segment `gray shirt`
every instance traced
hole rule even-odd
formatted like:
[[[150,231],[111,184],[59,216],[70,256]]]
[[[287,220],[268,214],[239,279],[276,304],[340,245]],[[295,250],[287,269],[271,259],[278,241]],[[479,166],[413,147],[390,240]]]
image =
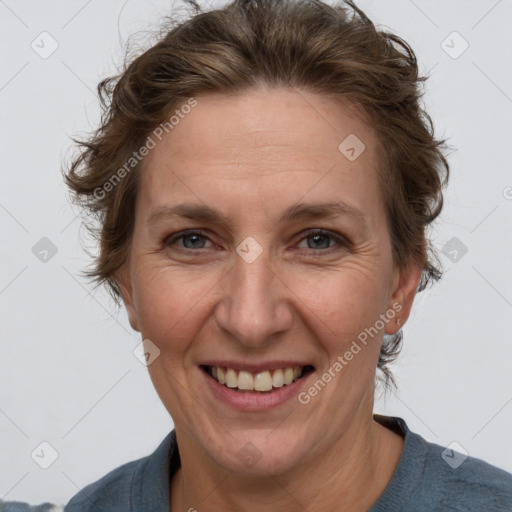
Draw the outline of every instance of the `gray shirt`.
[[[374,415],[375,420],[404,437],[404,447],[401,457],[390,482],[378,500],[368,512],[512,512],[512,474],[489,464],[484,461],[427,441],[419,435],[410,431],[403,418]],[[65,512],[169,512],[169,480],[180,464],[180,459],[174,429],[151,455],[125,464],[115,469],[96,482],[87,486],[74,496],[66,506]]]

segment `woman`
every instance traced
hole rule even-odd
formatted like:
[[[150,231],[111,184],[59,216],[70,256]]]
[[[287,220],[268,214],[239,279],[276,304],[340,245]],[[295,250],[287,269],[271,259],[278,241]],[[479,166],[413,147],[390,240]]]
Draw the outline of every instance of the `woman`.
[[[412,49],[396,35],[381,31],[351,2],[333,8],[317,0],[237,0],[218,11],[199,13],[171,30],[154,46],[132,62],[122,74],[99,85],[106,110],[102,124],[64,176],[77,201],[100,218],[100,251],[91,278],[108,285],[114,298],[125,305],[132,328],[141,333],[151,380],[176,426],[151,456],[123,465],[81,491],[67,504],[66,511],[211,511],[224,510],[339,511],[512,510],[512,475],[498,468],[435,444],[410,431],[403,419],[373,415],[376,369],[388,387],[394,383],[388,365],[399,353],[402,332],[416,293],[441,276],[424,230],[439,215],[449,170],[441,141],[435,139],[430,119],[419,105],[421,78]]]

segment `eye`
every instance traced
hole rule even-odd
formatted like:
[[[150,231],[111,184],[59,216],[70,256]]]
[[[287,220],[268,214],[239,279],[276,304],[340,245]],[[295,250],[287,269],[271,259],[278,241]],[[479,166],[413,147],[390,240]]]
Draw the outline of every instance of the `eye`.
[[[209,239],[205,236],[203,232],[199,231],[190,231],[188,232],[182,232],[174,234],[167,238],[164,242],[165,246],[169,246],[176,245],[177,240],[182,240],[182,242],[179,246],[180,249],[205,249],[205,242]]]
[[[314,252],[321,252],[315,250],[319,249],[324,252],[330,252],[334,250],[338,250],[345,247],[345,248],[351,246],[348,240],[342,236],[329,231],[319,229],[315,229],[307,232],[300,240],[307,240],[307,249],[311,249]],[[333,241],[340,247],[333,247]]]
[[[350,247],[350,242],[344,237],[338,234],[328,231],[319,229],[313,229],[308,231],[302,236],[301,241],[306,240],[307,244],[306,252],[318,253],[321,252],[330,252]],[[164,240],[165,247],[175,246],[179,250],[196,250],[207,249],[206,243],[211,241],[203,231],[195,230],[194,231],[180,232],[171,235]],[[299,249],[305,249],[299,245]]]

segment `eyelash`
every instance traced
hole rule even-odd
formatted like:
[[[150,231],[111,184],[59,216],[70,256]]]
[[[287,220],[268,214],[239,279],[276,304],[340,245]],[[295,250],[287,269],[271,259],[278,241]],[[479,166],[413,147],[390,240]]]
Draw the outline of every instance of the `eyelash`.
[[[313,236],[320,235],[331,239],[337,243],[341,247],[331,247],[324,249],[297,249],[306,251],[308,253],[320,253],[329,254],[334,251],[339,250],[342,248],[351,248],[351,244],[349,240],[344,237],[333,232],[317,228],[305,232],[299,242]],[[183,231],[171,235],[164,240],[164,246],[167,247],[172,246],[175,242],[188,236],[198,235],[201,237],[209,240],[208,236],[201,230],[193,230],[189,231]],[[180,247],[179,250],[186,251],[199,252],[207,248],[191,249]]]

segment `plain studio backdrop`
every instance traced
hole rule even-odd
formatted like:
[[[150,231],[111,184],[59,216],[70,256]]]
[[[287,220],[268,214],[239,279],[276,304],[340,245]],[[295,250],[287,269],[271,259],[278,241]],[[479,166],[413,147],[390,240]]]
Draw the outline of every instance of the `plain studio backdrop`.
[[[0,278],[0,499],[63,503],[83,487],[123,463],[150,454],[172,428],[173,423],[151,384],[146,368],[134,354],[141,336],[130,328],[124,309],[118,314],[105,291],[93,291],[79,273],[90,263],[79,242],[80,219],[69,205],[59,169],[70,152],[70,137],[95,128],[100,117],[95,84],[115,72],[122,60],[127,39],[132,33],[156,29],[161,16],[170,14],[174,4],[165,0],[63,1],[0,0],[0,74],[1,150],[0,226],[2,235]],[[394,368],[400,390],[376,402],[375,412],[403,417],[411,429],[433,442],[465,452],[512,472],[512,172],[510,164],[512,100],[511,30],[512,1],[395,0],[389,2],[362,0],[357,3],[374,22],[390,29],[408,41],[417,54],[422,75],[430,71],[424,102],[433,119],[437,137],[446,138],[457,149],[449,157],[452,173],[444,211],[431,235],[446,271],[442,280],[416,297],[411,316],[404,329],[404,349]]]

